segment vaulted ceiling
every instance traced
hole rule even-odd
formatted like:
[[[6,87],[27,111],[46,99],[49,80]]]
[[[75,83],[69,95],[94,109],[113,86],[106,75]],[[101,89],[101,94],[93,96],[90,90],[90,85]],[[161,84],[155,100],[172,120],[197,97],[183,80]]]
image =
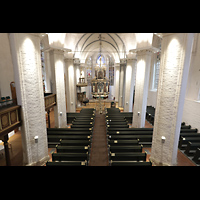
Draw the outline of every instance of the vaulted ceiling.
[[[96,56],[99,54],[100,48],[100,33],[83,33],[79,34],[75,33],[66,33],[66,35],[64,43],[64,48],[67,48],[72,50],[71,54],[74,58],[78,58],[83,62],[89,58],[87,57]],[[136,37],[134,33],[101,33],[102,53],[102,54],[106,56],[107,55],[112,56],[115,61],[116,62],[120,62],[120,59],[125,58],[126,58],[127,54],[129,54],[129,50],[135,48],[136,44]]]
[[[79,58],[81,63],[85,63],[88,58],[92,57],[94,58],[98,56],[100,49],[100,33],[49,33],[47,39],[49,41],[49,45],[52,47],[64,48],[69,50],[72,52],[65,52],[65,57],[72,58]],[[151,45],[153,34],[133,33],[101,33],[102,54],[105,56],[109,56],[112,57],[115,63],[119,63],[120,59],[133,57],[136,56],[130,53],[129,54],[129,50],[144,46]]]

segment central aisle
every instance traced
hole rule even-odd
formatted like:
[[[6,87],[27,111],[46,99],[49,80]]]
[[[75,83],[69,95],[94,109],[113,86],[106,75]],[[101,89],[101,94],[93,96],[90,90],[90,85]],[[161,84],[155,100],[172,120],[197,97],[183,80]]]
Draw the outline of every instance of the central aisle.
[[[109,165],[108,154],[107,144],[106,131],[105,114],[102,114],[96,113],[94,129],[93,130],[93,135],[91,151],[90,158],[89,166],[107,166]]]

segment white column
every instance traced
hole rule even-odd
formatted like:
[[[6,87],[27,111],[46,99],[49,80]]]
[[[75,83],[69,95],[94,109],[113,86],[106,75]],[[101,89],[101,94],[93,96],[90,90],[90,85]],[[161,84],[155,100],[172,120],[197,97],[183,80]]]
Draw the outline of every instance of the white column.
[[[137,128],[141,128],[145,126],[146,111],[147,101],[148,92],[149,78],[150,71],[151,57],[151,50],[147,49],[143,50],[137,51],[137,63],[136,76],[135,95],[134,104],[133,115],[133,119],[132,126]]]
[[[48,154],[47,134],[46,129],[45,107],[44,102],[44,96],[42,80],[42,72],[40,50],[40,41],[39,34],[15,33],[11,33],[9,36],[14,72],[15,81],[17,97],[18,104],[21,105],[21,116],[22,120],[21,133],[22,138],[23,158],[23,165],[40,165],[49,159]],[[38,143],[35,143],[34,136],[38,136]]]
[[[154,126],[152,146],[151,155],[151,160],[157,164],[166,165],[176,165],[177,161],[177,157],[178,143],[179,139],[185,95],[186,88],[191,56],[194,33],[175,33],[173,34],[164,34],[162,42],[162,50],[160,68],[158,88],[157,95],[157,101],[155,117]],[[166,138],[163,144],[161,138],[163,135]]]
[[[73,63],[73,59],[67,58],[65,60],[66,79],[66,82],[67,86],[66,84],[67,92],[67,112],[76,112],[76,101],[75,86],[76,88],[75,82],[74,75],[75,77],[74,73],[75,74]]]
[[[136,68],[136,59],[127,59],[126,73],[125,76],[125,89],[124,94],[125,92],[124,108],[124,112],[132,112],[133,110],[133,95],[135,82]]]
[[[114,95],[116,103],[117,102],[120,100],[118,99],[119,93],[119,87],[120,73],[120,63],[115,63],[115,67],[114,71],[115,69],[114,84],[114,90],[115,94],[114,92],[115,95]]]
[[[120,77],[119,88],[119,92],[118,103],[119,107],[124,107],[124,87],[125,75],[125,71],[126,61],[125,59],[121,59],[120,62]]]
[[[54,110],[55,126],[56,127],[60,128],[63,127],[63,128],[67,126],[66,111],[66,104],[65,91],[64,72],[64,51],[62,50],[57,49],[53,49],[49,51],[50,57],[51,68],[52,78],[52,85],[53,93],[56,94],[56,106],[54,106]]]

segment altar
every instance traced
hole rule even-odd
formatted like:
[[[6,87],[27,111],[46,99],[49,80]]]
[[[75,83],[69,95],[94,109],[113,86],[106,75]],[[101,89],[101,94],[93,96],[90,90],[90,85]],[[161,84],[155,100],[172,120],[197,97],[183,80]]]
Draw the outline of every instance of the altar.
[[[91,81],[91,92],[94,99],[95,99],[99,98],[104,99],[108,98],[109,92],[109,81],[107,77],[106,76],[106,69],[105,65],[101,65],[101,56],[100,59],[100,64],[95,67],[95,76]]]

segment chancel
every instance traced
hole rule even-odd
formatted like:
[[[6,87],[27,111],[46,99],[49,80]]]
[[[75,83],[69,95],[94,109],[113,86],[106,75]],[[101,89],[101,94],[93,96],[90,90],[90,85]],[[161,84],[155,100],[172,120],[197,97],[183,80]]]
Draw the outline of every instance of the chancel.
[[[108,98],[109,92],[109,81],[107,77],[106,76],[106,69],[105,65],[102,65],[101,63],[101,59],[102,59],[100,55],[99,61],[100,59],[100,64],[95,67],[95,77],[91,80],[92,88],[92,92],[93,98],[104,98],[104,99]]]
[[[200,71],[199,67],[200,59],[200,33],[0,33],[0,162],[0,166],[78,166],[82,167],[95,166],[195,166],[200,165],[200,111]]]
[[[92,92],[93,98],[101,98],[105,99],[108,98],[109,90],[109,81],[107,77],[106,76],[106,71],[105,60],[102,55],[102,38],[100,33],[99,35],[99,43],[100,41],[99,47],[100,45],[99,54],[100,54],[98,60],[97,58],[97,63],[95,69],[95,77],[91,80],[92,88]],[[102,61],[103,58],[103,63]]]

